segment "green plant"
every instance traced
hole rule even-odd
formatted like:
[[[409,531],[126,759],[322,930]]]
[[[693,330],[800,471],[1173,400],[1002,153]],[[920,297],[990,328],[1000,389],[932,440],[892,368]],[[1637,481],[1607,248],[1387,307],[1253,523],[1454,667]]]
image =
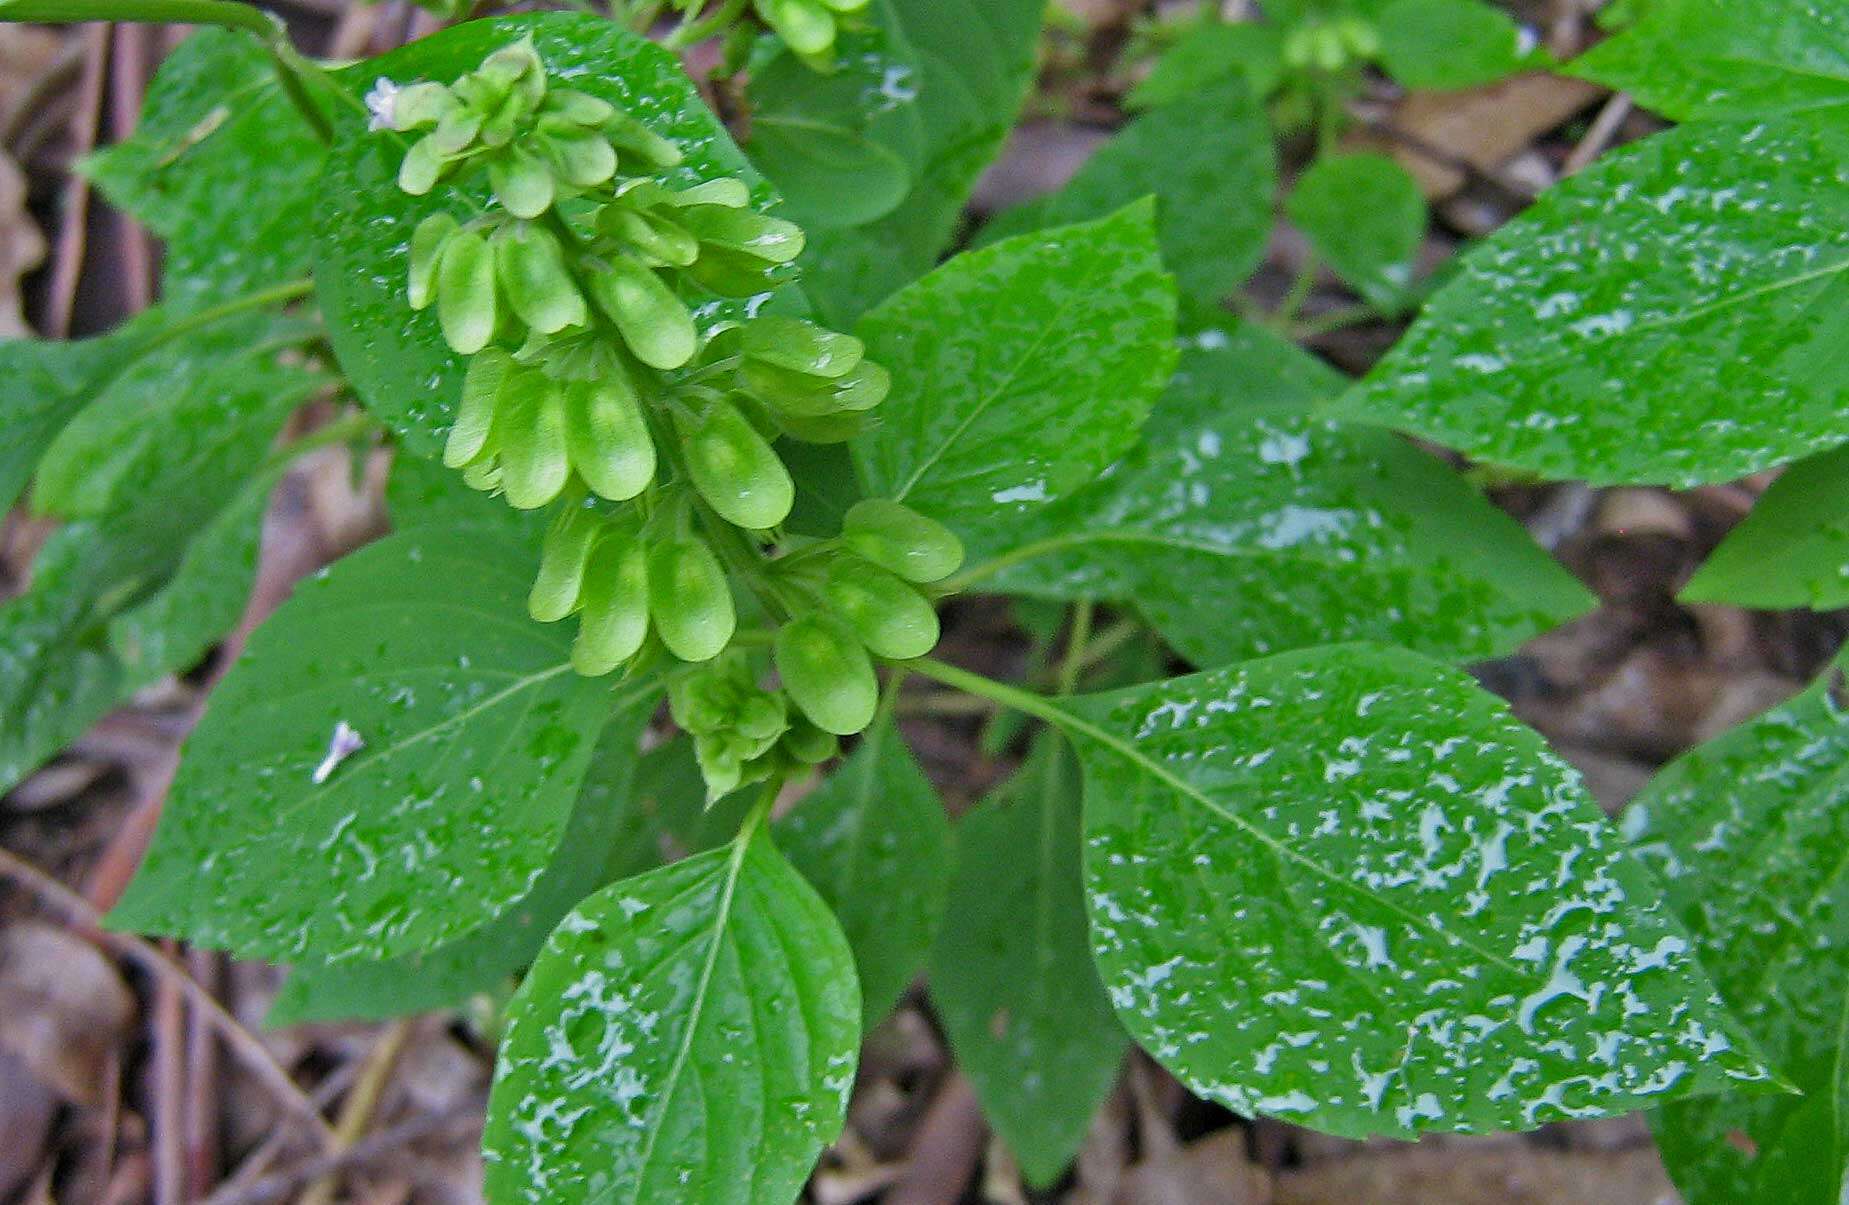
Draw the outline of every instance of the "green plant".
[[[725,61],[755,122],[742,151],[665,49],[592,14],[535,13],[467,22],[375,59],[335,69],[302,60],[255,11],[213,0],[0,0],[0,17],[216,21],[162,67],[136,136],[87,163],[93,180],[170,241],[162,307],[95,341],[0,345],[0,494],[65,520],[23,597],[0,609],[0,786],[13,784],[133,688],[192,663],[237,619],[264,497],[294,456],[334,442],[392,443],[391,535],[329,568],[256,632],[191,739],[153,848],[111,923],[293,964],[275,1020],[391,1015],[503,989],[515,977],[484,1145],[495,1200],[790,1201],[842,1124],[860,1043],[919,971],[991,1119],[1037,1185],[1059,1178],[1132,1040],[1208,1100],[1348,1136],[1488,1131],[1653,1108],[1680,1182],[1710,1199],[1835,1199],[1842,1175],[1784,1154],[1836,1133],[1843,986],[1827,835],[1841,829],[1833,684],[1669,771],[1623,834],[1607,824],[1573,771],[1455,665],[1497,655],[1590,607],[1591,597],[1454,471],[1382,427],[1437,439],[1494,465],[1593,482],[1722,480],[1808,454],[1690,590],[1759,605],[1835,605],[1849,552],[1829,523],[1848,417],[1841,356],[1847,22],[1793,2],[1746,21],[1712,0],[1668,0],[1578,66],[1688,123],[1613,155],[1469,253],[1383,364],[1356,385],[1290,344],[1306,283],[1262,322],[1221,312],[1261,257],[1292,88],[1324,137],[1285,211],[1370,316],[1411,308],[1423,201],[1390,160],[1330,153],[1342,98],[1375,54],[1408,85],[1486,79],[1525,62],[1516,44],[1423,78],[1392,48],[1429,8],[1499,47],[1507,19],[1465,2],[1274,6],[1277,26],[1202,25],[1177,41],[1136,101],[1145,109],[1064,190],[999,218],[943,264],[966,197],[1022,103],[1041,21],[1039,0],[754,3],[775,38]],[[894,721],[905,701],[941,707],[979,706],[997,746],[1035,725],[1024,770],[952,830]],[[1014,595],[1036,640],[1028,684],[997,681],[933,657],[939,599],[967,591]],[[1721,1168],[1709,1133],[1741,1109],[1765,1158]],[[683,41],[744,29],[745,5],[680,6]],[[341,418],[276,449],[288,414],[310,396],[341,400]],[[1748,890],[1720,823],[1777,857],[1779,875]],[[1213,73],[1195,42],[1237,30],[1240,71]],[[785,787],[820,782],[784,813]]]

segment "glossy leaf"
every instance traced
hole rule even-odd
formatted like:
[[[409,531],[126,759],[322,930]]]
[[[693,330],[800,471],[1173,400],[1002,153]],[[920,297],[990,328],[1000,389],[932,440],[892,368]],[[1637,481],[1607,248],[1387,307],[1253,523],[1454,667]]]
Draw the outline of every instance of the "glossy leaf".
[[[900,32],[889,21],[865,33],[844,33],[838,40],[839,69],[821,74],[787,50],[753,73],[746,91],[752,106],[748,154],[784,197],[788,218],[808,228],[863,225],[890,213],[909,193],[922,160],[923,127],[919,111],[921,72]]]
[[[334,351],[363,401],[399,434],[407,451],[430,459],[438,455],[458,404],[464,361],[442,341],[436,306],[414,314],[408,304],[407,259],[411,231],[428,214],[447,211],[466,218],[468,210],[453,188],[439,188],[423,198],[404,195],[395,184],[404,141],[387,133],[367,133],[363,114],[343,106],[339,138],[318,187],[315,278]],[[450,80],[477,66],[487,54],[529,33],[552,75],[569,86],[620,106],[684,150],[685,162],[659,178],[676,187],[723,176],[750,179],[759,204],[772,198],[669,53],[600,16],[547,12],[487,19],[454,26],[353,69],[344,77],[358,94],[369,90],[377,78]]]
[[[1387,73],[1406,88],[1450,90],[1490,83],[1520,70],[1526,55],[1521,30],[1504,10],[1479,0],[1394,0],[1383,7],[1376,19],[1381,46],[1380,61]]]
[[[162,291],[169,304],[189,305],[213,302],[307,275],[311,257],[310,232],[317,207],[325,200],[314,188],[327,151],[281,90],[272,61],[255,38],[231,30],[205,29],[193,34],[163,62],[150,84],[133,136],[86,159],[81,168],[112,203],[166,240]]]
[[[912,50],[921,73],[919,97],[922,166],[904,202],[880,220],[858,228],[812,230],[803,263],[805,285],[825,322],[849,330],[868,309],[931,269],[952,238],[979,175],[1000,150],[1012,128],[1033,78],[1045,7],[1041,0],[895,0],[870,10],[871,20],[892,23]]]
[[[1834,669],[1800,697],[1688,753],[1661,772],[1623,815],[1625,828],[1641,858],[1659,874],[1668,906],[1688,926],[1698,954],[1725,998],[1779,1067],[1807,1096],[1734,1096],[1675,1102],[1652,1116],[1665,1165],[1692,1205],[1719,1202],[1760,1205],[1837,1205],[1849,1170],[1849,1135],[1840,1128],[1849,1104],[1849,1087],[1838,1079],[1849,1055],[1844,1002],[1849,999],[1849,868],[1841,857],[1849,832],[1849,711],[1844,708],[1841,669]]]
[[[1164,107],[1137,118],[1098,150],[1061,191],[1004,214],[983,231],[983,243],[1023,232],[1103,217],[1150,194],[1158,198],[1157,228],[1164,259],[1184,296],[1211,305],[1238,289],[1261,259],[1271,230],[1276,168],[1273,134],[1263,109],[1245,83],[1235,78],[1192,98],[1187,105]]]
[[[333,965],[303,964],[292,971],[265,1021],[271,1027],[318,1020],[373,1020],[456,1006],[474,994],[491,991],[530,964],[551,930],[572,907],[616,876],[610,870],[624,866],[647,837],[635,786],[641,732],[658,704],[658,695],[646,694],[612,719],[599,739],[555,855],[528,893],[496,918],[455,941],[430,950],[381,961],[350,961]]]
[[[1747,517],[1710,556],[1678,595],[1683,602],[1718,602],[1763,609],[1807,608],[1822,611],[1849,606],[1849,446],[1811,457],[1786,469],[1757,502]]]
[[[484,1138],[488,1194],[495,1202],[597,1203],[726,1200],[748,1205],[786,1205],[795,1199],[821,1149],[841,1132],[858,1053],[860,1004],[848,942],[821,900],[759,831],[756,836],[604,889],[574,910],[553,933],[510,1007]]]
[[[869,355],[890,370],[894,383],[877,428],[854,441],[854,455],[869,496],[903,502],[956,531],[974,555],[1004,544],[1022,520],[1087,483],[1130,445],[1173,366],[1173,284],[1161,269],[1149,202],[1142,202],[1104,220],[1012,239],[959,257],[882,305],[861,324]]]
[[[1198,1093],[1246,1115],[1268,1115],[1344,1137],[1528,1129],[1556,1119],[1613,1115],[1687,1095],[1766,1084],[1769,1073],[1697,964],[1690,940],[1569,767],[1464,674],[1407,652],[1367,644],[1312,649],[1072,702],[1064,725],[1085,766],[1086,873],[1094,951],[1118,1015],[1142,1045]]]
[[[1042,1188],[1056,1180],[1082,1144],[1092,1117],[1116,1080],[1128,1041],[1093,967],[1085,922],[1081,856],[1080,780],[1076,761],[1065,743],[1048,731],[1037,739],[1025,766],[998,792],[957,823],[958,869],[931,968],[930,994],[962,1070],[971,1080],[991,1125],[1007,1144],[1030,1182]]]
[[[1731,479],[1833,446],[1849,437],[1849,365],[1839,352],[1849,330],[1849,195],[1840,183],[1849,166],[1849,127],[1821,113],[1754,125],[1698,124],[1669,131],[1608,157],[1549,191],[1538,204],[1465,255],[1454,281],[1434,297],[1413,329],[1335,413],[1401,428],[1485,460],[1560,479],[1682,485]]]
[[[942,914],[952,866],[951,833],[940,799],[911,756],[893,722],[886,717],[867,730],[853,754],[776,826],[777,839],[790,859],[840,920],[858,968],[864,1010],[863,1028],[870,1029],[889,1013],[926,959]]]
[[[1308,240],[1315,254],[1370,304],[1392,311],[1403,307],[1408,299],[1415,260],[1424,238],[1427,220],[1426,203],[1417,181],[1393,159],[1384,155],[1361,153],[1322,157],[1303,174],[1286,202],[1286,213]]]
[[[1017,543],[959,575],[958,586],[1065,599],[1104,598],[1131,602],[1182,655],[1203,666],[1330,641],[1368,639],[1401,644],[1447,659],[1466,661],[1507,653],[1524,639],[1590,609],[1593,597],[1535,545],[1523,530],[1439,461],[1389,433],[1328,422],[1313,415],[1315,405],[1338,392],[1343,378],[1315,359],[1255,326],[1210,327],[1185,340],[1179,371],[1146,427],[1143,440],[1104,478],[1015,532]]]
[[[502,499],[469,487],[458,472],[434,461],[402,454],[395,459],[387,482],[386,499],[388,515],[395,530],[403,532],[427,526],[489,528],[499,535],[527,546],[534,566],[549,518],[545,510],[522,511],[507,505]]]
[[[1148,76],[1129,93],[1124,104],[1130,109],[1144,109],[1171,104],[1191,104],[1229,79],[1242,77],[1252,95],[1263,98],[1275,91],[1284,74],[1282,25],[1269,22],[1246,21],[1234,23],[1203,23],[1186,33],[1161,56]]]
[[[282,961],[393,957],[453,942],[525,897],[557,849],[616,688],[569,671],[570,631],[528,621],[523,605],[531,577],[525,549],[482,529],[422,529],[374,543],[306,585],[258,631],[221,685],[191,740],[143,869],[110,919],[117,927],[180,935],[200,944]]]
[[[1849,9],[1828,0],[1759,0],[1747,5],[1726,0],[1652,0],[1640,22],[1572,62],[1569,72],[1633,95],[1641,105],[1677,120],[1777,115],[1849,104]]]

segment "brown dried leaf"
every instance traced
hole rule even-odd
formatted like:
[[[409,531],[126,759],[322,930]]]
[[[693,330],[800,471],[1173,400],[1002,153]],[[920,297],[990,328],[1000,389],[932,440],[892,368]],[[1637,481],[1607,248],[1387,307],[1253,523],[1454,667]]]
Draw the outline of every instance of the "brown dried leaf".
[[[1264,1170],[1251,1162],[1247,1155],[1245,1130],[1228,1127],[1171,1152],[1132,1167],[1126,1177],[1117,1199],[1119,1205],[1189,1205],[1208,1201],[1229,1205],[1268,1205],[1273,1199],[1272,1181]]]
[[[1565,1152],[1549,1150],[1530,1143],[1496,1143],[1485,1145],[1449,1144],[1442,1148],[1417,1147],[1327,1162],[1285,1172],[1278,1179],[1274,1205],[1432,1205],[1557,1205],[1561,1202],[1598,1202],[1602,1205],[1671,1205],[1679,1199],[1664,1173],[1654,1149],[1648,1147],[1619,1152]]]
[[[27,920],[0,931],[0,1051],[18,1058],[37,1078],[70,1101],[93,1106],[101,1102],[105,1063],[111,1050],[119,1044],[134,1016],[135,1000],[112,963],[91,945],[59,927]]]
[[[29,337],[32,332],[25,322],[19,284],[21,278],[43,261],[46,250],[45,240],[26,210],[27,190],[25,177],[10,156],[0,151],[0,339]]]

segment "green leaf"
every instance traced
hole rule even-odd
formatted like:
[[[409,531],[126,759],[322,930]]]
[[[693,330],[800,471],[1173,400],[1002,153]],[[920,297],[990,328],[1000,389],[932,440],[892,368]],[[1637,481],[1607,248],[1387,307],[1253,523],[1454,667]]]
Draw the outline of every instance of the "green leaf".
[[[1180,103],[1190,103],[1234,76],[1243,78],[1251,94],[1261,98],[1269,96],[1280,84],[1284,75],[1282,26],[1276,23],[1248,21],[1236,23],[1207,23],[1191,29],[1162,55],[1149,75],[1130,92],[1125,101],[1126,107],[1135,110]]]
[[[1244,82],[1235,79],[1193,98],[1187,106],[1165,107],[1138,117],[1096,152],[1061,191],[1004,214],[983,231],[981,243],[1037,229],[1104,217],[1149,194],[1159,199],[1157,227],[1164,259],[1184,296],[1210,306],[1238,289],[1261,259],[1271,230],[1276,161],[1272,132],[1262,108]]]
[[[641,733],[660,700],[648,693],[613,718],[599,739],[555,855],[526,896],[480,928],[446,945],[388,960],[302,965],[294,968],[265,1021],[271,1027],[321,1020],[374,1020],[456,1006],[474,994],[492,990],[530,964],[549,933],[566,913],[593,891],[619,876],[610,872],[646,849],[648,836],[635,787]],[[659,856],[648,856],[645,865],[654,866]]]
[[[1849,447],[1842,447],[1804,460],[1787,468],[1758,501],[1744,522],[1726,538],[1677,596],[1684,602],[1717,602],[1770,610],[1802,608],[1823,611],[1849,606]]]
[[[387,512],[395,529],[402,532],[429,526],[487,528],[505,538],[530,547],[536,565],[537,552],[549,519],[546,510],[519,510],[506,504],[502,499],[468,487],[460,473],[437,462],[401,453],[393,462],[386,490]]]
[[[1140,202],[1104,220],[1018,238],[964,254],[880,306],[860,327],[871,357],[890,369],[894,385],[876,428],[853,442],[854,455],[869,496],[899,500],[952,527],[975,554],[1008,544],[1012,527],[1091,480],[1131,444],[1174,365],[1174,293],[1160,262],[1149,202]]]
[[[1117,1012],[1136,1039],[1196,1092],[1231,1108],[1349,1137],[1527,1129],[1558,1119],[1613,1115],[1681,1096],[1765,1084],[1769,1075],[1697,964],[1689,939],[1568,766],[1466,675],[1410,653],[1367,644],[1317,648],[1072,702],[1063,723],[1085,766],[1085,861],[1094,951]]]
[[[884,718],[865,733],[858,748],[829,779],[775,826],[786,854],[840,920],[858,968],[863,1004],[863,1029],[871,1029],[889,1013],[926,959],[942,914],[952,866],[951,833],[940,799],[912,758],[891,718]]]
[[[787,50],[752,75],[747,91],[752,106],[748,154],[784,197],[788,218],[808,228],[863,225],[892,211],[908,195],[921,162],[923,134],[920,112],[920,70],[899,31],[888,22],[866,32],[842,34],[838,49],[841,65],[834,73],[821,74]]]
[[[783,527],[788,533],[830,539],[840,534],[846,511],[864,497],[854,467],[850,450],[846,444],[812,444],[784,439],[775,448],[798,486],[794,507]]]
[[[167,241],[162,291],[170,304],[186,305],[218,300],[306,275],[311,261],[310,234],[316,209],[327,200],[314,186],[327,152],[280,88],[272,62],[258,41],[241,32],[207,28],[192,35],[161,64],[149,89],[133,136],[86,159],[81,168],[111,202]]]
[[[286,417],[317,379],[259,354],[196,357],[188,339],[164,347],[159,363],[197,375],[168,378],[162,371],[143,376],[135,387],[97,401],[98,408],[124,403],[149,407],[142,417],[157,440],[128,461],[133,489],[83,508],[95,514],[63,526],[39,554],[28,593],[0,607],[0,790],[6,789],[62,748],[132,690],[188,664],[235,622],[244,605],[242,592],[194,607],[172,608],[162,602],[166,588],[189,592],[227,524],[237,523],[240,499],[270,455],[270,444]]]
[[[1521,29],[1507,13],[1480,0],[1396,0],[1383,8],[1377,19],[1383,68],[1401,85],[1415,89],[1453,90],[1493,82],[1521,69],[1527,56]]]
[[[1587,611],[1595,601],[1520,528],[1441,462],[1387,432],[1332,423],[1314,416],[1315,405],[1338,392],[1343,378],[1298,348],[1252,325],[1205,329],[1185,342],[1178,374],[1144,430],[1144,439],[1107,476],[1014,532],[1017,543],[952,580],[958,586],[1065,599],[1106,598],[1133,603],[1178,652],[1205,666],[1335,640],[1369,639],[1400,644],[1460,662],[1501,655],[1536,633]]]
[[[1066,744],[1049,731],[1037,738],[1026,764],[1000,791],[963,817],[957,827],[958,867],[942,929],[932,959],[930,993],[962,1070],[969,1076],[993,1129],[1006,1141],[1031,1184],[1045,1188],[1057,1179],[1080,1147],[1092,1117],[1115,1082],[1128,1042],[1093,967],[1084,917],[1079,768]]]
[[[919,94],[923,165],[907,198],[892,212],[865,227],[812,230],[803,262],[805,285],[826,323],[849,330],[868,309],[931,269],[952,238],[977,178],[999,151],[1013,127],[1034,75],[1045,5],[1042,0],[891,0],[890,5],[870,11],[873,20],[895,27],[912,50],[922,74]]]
[[[1752,125],[1704,124],[1677,128],[1614,154],[1550,190],[1534,207],[1463,256],[1459,272],[1386,359],[1332,413],[1404,429],[1487,461],[1558,479],[1685,485],[1735,478],[1837,445],[1849,437],[1849,364],[1840,353],[1849,329],[1849,193],[1837,181],[1849,160],[1849,127],[1817,114]]]
[[[413,313],[407,295],[409,234],[421,219],[437,211],[468,214],[455,188],[441,187],[424,197],[408,197],[395,184],[404,141],[388,133],[368,133],[363,116],[343,107],[338,140],[320,180],[315,265],[317,292],[336,354],[362,400],[400,435],[408,452],[431,459],[438,455],[458,405],[464,360],[442,341],[435,307]],[[672,55],[602,16],[548,12],[487,19],[454,26],[362,65],[345,74],[357,94],[369,90],[376,78],[451,80],[478,65],[487,54],[529,33],[551,74],[561,82],[620,106],[681,147],[686,160],[659,178],[675,187],[728,175],[753,182],[756,202],[767,205],[773,196],[706,107]]]
[[[857,1059],[861,1007],[848,943],[826,906],[761,832],[663,869],[612,885],[584,902],[555,930],[510,1007],[484,1136],[488,1195],[497,1202],[583,1202],[728,1201],[757,1205],[786,1205],[795,1199],[821,1149],[841,1132]]]
[[[1369,303],[1393,312],[1403,308],[1409,299],[1414,262],[1425,235],[1427,208],[1417,181],[1394,160],[1382,154],[1336,154],[1319,159],[1300,179],[1285,204],[1289,218],[1307,238],[1314,253]]]
[[[200,944],[279,961],[393,957],[451,942],[508,909],[528,893],[559,845],[598,733],[613,706],[612,686],[570,672],[569,629],[527,620],[528,550],[484,528],[423,528],[370,545],[308,584],[253,636],[246,651],[218,688],[188,747],[151,850],[110,923],[120,928],[180,935]]]
[[[1677,1102],[1654,1114],[1653,1127],[1671,1176],[1692,1202],[1837,1205],[1849,1165],[1849,1137],[1838,1129],[1849,1095],[1839,1077],[1849,1058],[1849,1037],[1843,1030],[1849,987],[1849,867],[1841,855],[1849,835],[1849,715],[1843,703],[1841,669],[1836,669],[1797,698],[1683,756],[1660,773],[1623,816],[1638,855],[1659,874],[1668,906],[1687,926],[1705,968],[1771,1059],[1807,1096],[1734,1096]]]
[[[1749,5],[1726,0],[1653,0],[1639,23],[1569,64],[1570,73],[1633,95],[1640,104],[1678,121],[1704,117],[1762,117],[1849,104],[1849,10],[1836,3],[1817,3],[1813,0],[1757,0]]]

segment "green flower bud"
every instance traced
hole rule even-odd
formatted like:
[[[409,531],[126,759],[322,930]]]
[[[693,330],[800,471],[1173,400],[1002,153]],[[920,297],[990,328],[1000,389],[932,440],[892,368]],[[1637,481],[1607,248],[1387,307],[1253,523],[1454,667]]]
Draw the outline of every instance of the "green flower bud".
[[[616,152],[602,136],[593,132],[569,130],[558,130],[539,135],[538,144],[560,179],[573,188],[588,189],[604,184],[614,176],[618,164]]]
[[[638,653],[648,633],[649,571],[644,545],[631,534],[610,534],[598,542],[584,576],[578,634],[571,655],[573,668],[583,676],[598,677],[611,672]]]
[[[846,442],[864,433],[869,427],[866,414],[846,412],[818,417],[803,417],[780,412],[773,416],[777,426],[789,438],[810,444],[830,444]]]
[[[679,537],[657,544],[648,555],[649,611],[664,644],[677,658],[691,663],[711,660],[727,647],[736,628],[736,614],[726,575],[716,556],[704,542],[690,537]]]
[[[491,458],[472,463],[462,470],[462,479],[470,488],[483,492],[492,492],[500,488],[501,478],[501,470],[499,464]]]
[[[782,412],[804,417],[822,417],[847,411],[863,411],[872,409],[885,399],[890,390],[890,377],[884,368],[870,361],[863,361],[840,378],[832,381],[749,359],[742,367],[740,375],[747,389],[755,396]]]
[[[833,16],[814,0],[753,0],[753,6],[757,13],[788,47],[799,55],[819,55],[832,48],[837,34]]]
[[[496,93],[517,97],[530,108],[536,108],[546,95],[547,84],[544,66],[529,34],[518,41],[490,53],[473,75]]]
[[[874,717],[878,703],[878,682],[866,650],[848,627],[829,616],[813,615],[796,619],[779,630],[774,641],[774,660],[786,690],[802,713],[819,728],[839,736],[853,735],[865,729]]]
[[[736,178],[718,178],[675,191],[660,189],[665,195],[665,203],[678,208],[696,205],[712,205],[736,209],[747,207],[750,201],[750,191],[745,182]],[[659,185],[650,185],[659,189]]]
[[[893,572],[908,581],[920,583],[936,582],[950,575],[961,565],[964,553],[960,540],[948,528],[894,501],[871,498],[852,505],[843,518],[843,543],[861,557]]]
[[[605,267],[592,273],[588,284],[594,300],[616,325],[633,353],[647,365],[665,370],[681,367],[689,361],[697,349],[698,335],[691,313],[652,270],[629,256],[617,256]]]
[[[572,465],[594,493],[613,501],[625,501],[640,494],[653,478],[656,467],[656,450],[639,403],[626,377],[613,376],[603,381],[582,383],[568,390],[568,443]]]
[[[611,120],[617,111],[614,106],[599,98],[580,91],[568,89],[555,89],[550,92],[542,107],[542,113],[557,116],[576,125],[595,128]]]
[[[836,379],[845,375],[861,364],[865,350],[864,342],[856,338],[804,320],[775,315],[764,315],[753,319],[742,328],[740,347],[742,354],[755,361],[809,376]]]
[[[564,261],[563,253],[557,238],[543,228],[525,223],[504,225],[494,237],[495,262],[500,285],[514,313],[535,331],[549,335],[567,327],[583,325],[588,321],[588,308]]]
[[[871,0],[820,0],[825,6],[839,13],[852,13],[864,10]]]
[[[490,183],[496,197],[507,210],[518,218],[528,219],[537,218],[551,207],[555,198],[555,181],[545,162],[515,144],[492,158],[488,165]]]
[[[501,468],[501,483],[508,503],[518,509],[536,509],[556,499],[570,479],[565,412],[558,385],[535,370],[520,370],[510,374],[502,388],[495,431]]]
[[[747,298],[770,292],[779,283],[772,273],[772,266],[763,261],[722,248],[703,246],[701,255],[694,264],[683,270],[687,278],[709,292],[722,297]]]
[[[718,204],[683,204],[678,207],[676,220],[698,238],[703,245],[730,251],[766,264],[790,263],[802,253],[806,239],[801,228],[793,223],[761,214],[749,209]]]
[[[938,619],[932,605],[911,586],[893,574],[853,557],[840,557],[829,566],[824,589],[827,600],[844,619],[873,654],[897,661],[926,656],[937,644],[940,632]]]
[[[449,238],[458,230],[458,223],[447,213],[437,213],[424,218],[414,230],[409,247],[409,274],[408,287],[410,306],[420,312],[435,300],[437,271],[443,249]]]
[[[1381,46],[1379,35],[1374,25],[1362,18],[1350,16],[1339,19],[1335,25],[1336,31],[1349,50],[1360,59],[1371,60],[1380,54]]]
[[[450,159],[434,141],[434,135],[427,135],[411,145],[400,165],[397,182],[400,189],[409,195],[421,196],[430,192],[441,177]]]
[[[445,114],[437,123],[428,140],[434,148],[448,156],[457,156],[467,150],[479,134],[482,126],[482,116],[472,110],[458,107]]]
[[[613,110],[612,116],[603,123],[602,130],[619,152],[626,152],[657,168],[664,169],[679,165],[685,157],[679,147],[657,134],[643,122],[620,110]]]
[[[692,265],[700,255],[700,244],[692,234],[675,223],[617,205],[605,207],[599,219],[600,228],[625,242],[642,255],[663,265],[686,267]]]
[[[443,457],[445,465],[451,468],[461,468],[477,461],[488,448],[501,389],[509,372],[514,370],[512,359],[499,349],[489,348],[475,355],[470,361],[464,377],[458,414],[449,434]]]
[[[1340,70],[1347,63],[1347,49],[1339,30],[1329,26],[1320,26],[1313,31],[1311,44],[1315,64],[1327,73]]]
[[[484,239],[475,231],[462,229],[448,239],[439,262],[436,293],[439,318],[445,340],[456,353],[467,355],[480,351],[492,336],[496,321],[495,258]]]
[[[529,595],[529,613],[536,621],[548,623],[563,619],[578,608],[586,572],[592,552],[605,528],[605,522],[594,512],[581,505],[568,505],[555,517],[542,543],[539,570]]]
[[[1303,25],[1292,29],[1287,33],[1283,47],[1283,57],[1287,66],[1296,70],[1305,70],[1309,68],[1316,57],[1315,42],[1315,25]]]
[[[460,101],[448,87],[438,83],[423,81],[399,87],[392,87],[388,81],[381,81],[376,87],[378,96],[390,99],[386,111],[375,110],[375,121],[381,126],[403,132],[434,126],[445,117],[462,109]]]
[[[730,404],[721,400],[710,406],[697,425],[683,432],[688,471],[699,494],[727,521],[750,530],[765,530],[784,522],[793,506],[794,484],[785,466],[765,438]]]

